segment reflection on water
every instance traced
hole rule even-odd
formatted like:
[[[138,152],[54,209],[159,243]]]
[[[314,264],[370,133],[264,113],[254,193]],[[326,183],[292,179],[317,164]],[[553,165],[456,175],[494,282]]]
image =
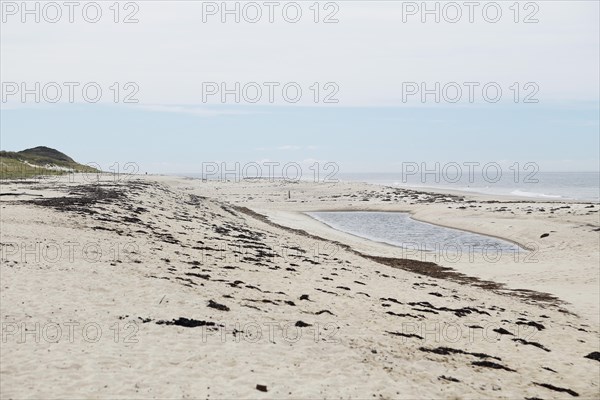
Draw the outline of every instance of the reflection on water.
[[[411,218],[408,213],[396,212],[365,212],[345,211],[343,212],[309,212],[308,215],[338,230],[376,241],[386,243],[407,249],[413,249],[427,251],[441,251],[468,254],[474,252],[494,253],[499,252],[518,252],[520,248],[513,243],[492,237],[454,229],[442,227],[417,221]]]

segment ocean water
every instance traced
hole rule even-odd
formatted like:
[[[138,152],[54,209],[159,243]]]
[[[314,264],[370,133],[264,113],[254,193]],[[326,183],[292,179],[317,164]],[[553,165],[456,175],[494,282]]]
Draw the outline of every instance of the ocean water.
[[[487,175],[478,170],[469,175],[469,170],[464,167],[459,175],[452,170],[444,171],[442,167],[437,173],[344,173],[330,170],[320,175],[318,181],[333,182],[337,181],[354,182],[364,182],[381,185],[417,189],[430,189],[455,190],[492,195],[521,197],[525,199],[550,200],[568,200],[600,202],[600,172],[542,172],[521,169],[518,174],[511,170],[503,170],[497,180],[493,170]],[[271,175],[265,167],[257,174],[254,169],[245,174],[240,171],[235,172],[235,167],[233,172],[220,172],[205,176],[200,173],[179,173],[174,175],[190,177],[199,179],[204,178],[211,180],[239,180],[259,177],[265,179],[283,179],[294,180],[295,172],[286,177],[278,171]],[[310,181],[315,181],[314,170],[303,169],[299,180]]]
[[[358,181],[395,187],[441,189],[457,190],[491,195],[512,196],[542,200],[572,200],[600,202],[600,172],[544,172],[522,171],[517,175],[512,171],[505,171],[497,181],[491,172],[489,177],[477,171],[471,176],[465,171],[460,175],[450,173],[417,174],[387,173],[340,173],[338,177],[341,181]]]
[[[343,211],[341,212],[309,212],[308,215],[335,229],[371,240],[389,244],[409,250],[443,253],[462,254],[485,253],[492,257],[502,253],[517,253],[522,250],[519,246],[511,242],[496,238],[460,230],[443,227],[414,220],[408,213],[398,212],[371,212]]]

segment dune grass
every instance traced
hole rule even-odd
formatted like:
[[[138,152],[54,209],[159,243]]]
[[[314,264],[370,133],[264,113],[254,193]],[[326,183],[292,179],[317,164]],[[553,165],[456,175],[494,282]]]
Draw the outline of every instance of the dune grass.
[[[99,172],[96,168],[80,164],[56,151],[62,157],[54,157],[43,154],[0,151],[0,179],[26,179],[41,176],[47,176],[62,175],[74,172]]]

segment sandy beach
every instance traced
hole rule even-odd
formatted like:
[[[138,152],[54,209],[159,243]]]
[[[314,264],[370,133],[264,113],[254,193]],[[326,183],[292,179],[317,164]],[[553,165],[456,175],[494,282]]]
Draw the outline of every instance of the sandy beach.
[[[582,202],[546,202],[458,193],[437,193],[356,183],[324,183],[253,180],[237,182],[205,181],[167,176],[131,176],[118,179],[108,174],[91,183],[81,175],[57,178],[2,182],[0,192],[1,229],[0,310],[2,328],[0,395],[1,399],[41,398],[332,398],[531,399],[600,398],[600,301],[599,204]],[[453,260],[372,241],[335,230],[304,213],[327,210],[408,212],[420,221],[506,239],[528,249],[519,255],[505,254],[492,261],[482,253]]]

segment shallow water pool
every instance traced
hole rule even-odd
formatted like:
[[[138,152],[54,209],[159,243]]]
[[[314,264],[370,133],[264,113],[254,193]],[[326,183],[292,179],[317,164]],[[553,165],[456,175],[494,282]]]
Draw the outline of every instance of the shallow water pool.
[[[523,249],[511,242],[496,238],[456,229],[448,228],[422,222],[412,219],[408,213],[400,212],[371,212],[341,211],[339,212],[309,212],[308,215],[335,229],[374,241],[381,242],[407,249],[425,251],[469,254],[471,252],[483,253],[493,257],[499,252],[518,252]]]

